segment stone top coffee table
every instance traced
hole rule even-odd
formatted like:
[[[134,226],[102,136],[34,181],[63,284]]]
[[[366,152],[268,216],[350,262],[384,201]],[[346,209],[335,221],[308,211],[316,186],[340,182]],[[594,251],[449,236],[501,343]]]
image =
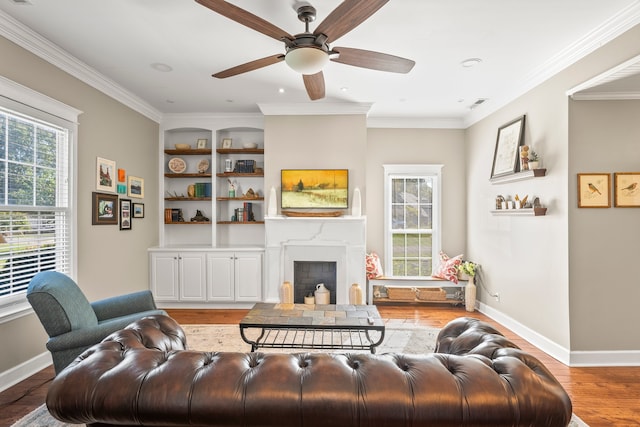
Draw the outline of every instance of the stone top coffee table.
[[[372,354],[384,339],[385,325],[374,305],[347,305],[335,304],[319,305],[268,303],[257,303],[239,323],[241,338],[251,346],[252,352],[260,348],[291,348],[326,349],[369,350]],[[246,333],[248,329],[256,329],[257,338],[249,338]]]

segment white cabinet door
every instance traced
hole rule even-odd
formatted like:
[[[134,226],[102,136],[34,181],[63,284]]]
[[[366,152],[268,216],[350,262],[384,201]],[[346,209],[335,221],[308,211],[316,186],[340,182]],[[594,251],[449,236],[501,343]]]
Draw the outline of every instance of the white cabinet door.
[[[230,252],[214,252],[207,254],[207,288],[209,301],[234,301],[234,271],[235,267],[234,258],[234,253]]]
[[[256,302],[261,301],[262,295],[262,253],[240,252],[235,254],[235,271],[236,301],[251,302]]]
[[[206,273],[205,254],[192,252],[179,253],[180,275],[180,301],[206,301]]]
[[[150,254],[151,269],[151,290],[155,300],[160,301],[179,301],[178,285],[179,281],[178,269],[178,253],[170,252],[158,252]]]

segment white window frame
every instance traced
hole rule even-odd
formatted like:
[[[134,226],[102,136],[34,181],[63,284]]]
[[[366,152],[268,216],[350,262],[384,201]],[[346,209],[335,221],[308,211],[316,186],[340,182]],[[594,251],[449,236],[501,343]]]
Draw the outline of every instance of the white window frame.
[[[393,178],[422,177],[431,177],[434,181],[433,195],[432,228],[432,270],[436,270],[441,248],[441,236],[442,182],[442,164],[425,164],[421,165],[413,164],[408,165],[398,164],[391,165],[383,165],[384,171],[384,269],[387,277],[393,277],[392,249],[393,241],[392,236],[393,232],[392,225],[392,188],[391,183]],[[398,276],[404,278],[419,278],[414,276]]]
[[[77,178],[76,174],[77,158],[77,148],[78,116],[83,112],[1,76],[0,76],[0,106],[24,115],[39,120],[64,128],[68,131],[68,183],[70,218],[71,224],[69,237],[71,242],[69,257],[69,275],[75,279],[77,272]],[[0,298],[0,324],[29,314],[33,312],[26,298],[26,293],[21,293]]]

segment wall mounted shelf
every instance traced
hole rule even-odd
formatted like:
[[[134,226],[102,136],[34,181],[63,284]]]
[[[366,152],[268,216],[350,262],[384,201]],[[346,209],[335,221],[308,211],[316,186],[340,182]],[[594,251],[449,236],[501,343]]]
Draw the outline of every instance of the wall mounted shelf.
[[[490,178],[490,182],[493,184],[498,184],[512,182],[534,178],[538,177],[542,177],[546,175],[546,169],[536,169],[532,170],[529,170],[516,173],[499,177]]]
[[[538,208],[533,208],[513,209],[491,210],[492,215],[505,216],[542,216],[546,215],[547,208],[543,207]]]

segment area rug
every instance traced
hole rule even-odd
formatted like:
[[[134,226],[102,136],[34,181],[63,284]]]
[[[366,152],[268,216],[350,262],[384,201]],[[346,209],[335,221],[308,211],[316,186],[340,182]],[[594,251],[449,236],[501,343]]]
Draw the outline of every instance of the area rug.
[[[246,352],[250,351],[250,346],[241,339],[238,325],[212,325],[183,325],[187,338],[188,347],[192,350],[209,351],[229,351]],[[430,353],[435,349],[435,343],[439,329],[403,323],[395,325],[387,325],[383,343],[377,348],[377,353],[395,352],[402,353]],[[15,423],[12,427],[71,427],[79,425],[63,423],[56,420],[48,413],[46,406],[42,405]],[[574,414],[568,427],[589,427]],[[287,353],[293,351],[285,349],[259,349],[261,351],[270,353],[275,352]],[[327,350],[306,350],[295,351],[310,352]],[[250,336],[251,330],[246,334]]]

